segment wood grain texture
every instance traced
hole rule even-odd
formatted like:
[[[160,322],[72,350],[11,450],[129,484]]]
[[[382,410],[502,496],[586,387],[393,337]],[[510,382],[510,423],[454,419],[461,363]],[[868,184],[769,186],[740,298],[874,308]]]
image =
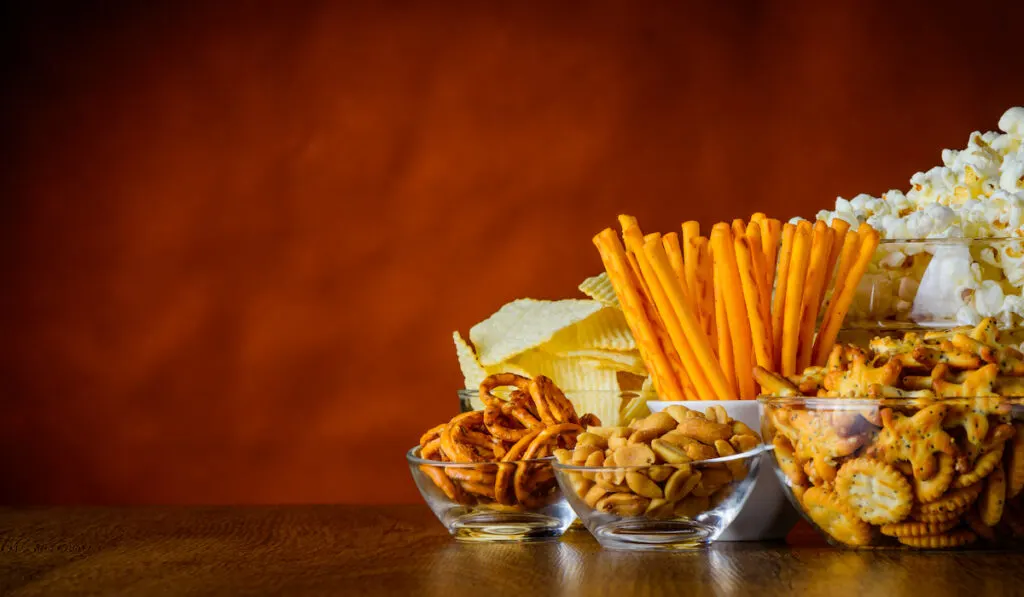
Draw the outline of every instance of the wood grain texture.
[[[575,595],[624,597],[630,595],[743,595],[776,596],[909,595],[926,596],[1020,594],[1024,581],[1020,554],[968,553],[848,552],[829,548],[747,543],[722,544],[705,552],[673,554],[606,552],[584,531],[572,532],[561,541],[536,544],[460,544],[452,541],[425,506],[300,506],[287,507],[0,509],[0,595],[23,597],[42,595],[182,595],[212,596],[287,595],[422,595],[444,597],[463,595]]]
[[[452,417],[461,381],[451,339],[513,299],[575,297],[578,282],[602,269],[590,237],[628,211],[648,230],[670,231],[691,218],[704,226],[761,211],[785,219],[833,205],[836,196],[908,188],[911,174],[940,163],[941,148],[963,148],[971,131],[993,129],[1002,111],[1024,98],[1019,55],[1024,1],[900,3],[885,0],[680,2],[654,1],[220,0],[216,2],[39,0],[3,3],[0,108],[0,502],[24,504],[411,503],[419,499],[401,456],[427,427]]]

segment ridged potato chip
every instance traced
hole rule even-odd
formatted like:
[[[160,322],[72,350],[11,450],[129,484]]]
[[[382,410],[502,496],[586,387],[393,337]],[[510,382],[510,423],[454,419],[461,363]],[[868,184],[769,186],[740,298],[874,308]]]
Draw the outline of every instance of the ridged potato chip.
[[[485,369],[480,363],[473,349],[465,340],[458,331],[454,331],[453,337],[460,369],[464,377],[465,388],[472,389],[477,388],[480,384],[488,375]]]
[[[571,300],[552,301],[528,299],[518,299],[505,305],[489,318],[473,326],[470,331],[470,339],[477,350],[479,362],[486,367],[501,363],[549,341],[560,331],[589,317],[604,307],[600,302],[593,300]],[[555,380],[558,385],[563,385]]]
[[[596,276],[588,278],[579,285],[579,290],[589,297],[602,303],[603,305],[617,309],[622,309],[606,271],[602,273]]]
[[[585,319],[555,334],[542,348],[555,353],[566,350],[584,350],[588,349],[626,351],[634,351],[638,349],[622,311],[614,308],[604,308]]]
[[[569,390],[587,390],[618,391],[618,384],[615,370],[599,368],[594,362],[583,359],[558,357],[544,351],[534,349],[521,354],[510,362],[528,372],[529,376],[543,375],[550,378],[556,385],[568,393]]]
[[[625,371],[640,376],[646,376],[647,372],[639,353],[634,351],[626,352],[594,350],[573,350],[558,352],[543,351],[554,358],[567,359],[577,359],[582,363],[598,369],[610,369],[616,371]]]

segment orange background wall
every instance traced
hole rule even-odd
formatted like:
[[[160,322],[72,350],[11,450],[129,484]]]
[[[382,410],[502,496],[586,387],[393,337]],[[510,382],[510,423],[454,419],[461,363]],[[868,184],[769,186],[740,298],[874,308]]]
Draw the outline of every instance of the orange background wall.
[[[972,129],[992,130],[1004,108],[1024,103],[1019,50],[1022,3],[957,3],[915,11],[882,2],[776,2],[455,3],[425,2],[316,2],[178,7],[178,3],[30,4],[6,20],[0,260],[0,487],[10,503],[408,502],[418,500],[402,457],[423,429],[454,414],[460,377],[450,339],[515,297],[574,297],[577,282],[601,268],[589,238],[625,210],[651,229],[671,230],[686,218],[708,223],[761,210],[786,218],[831,205],[835,197],[907,187],[911,173],[938,164],[942,147],[963,148]]]

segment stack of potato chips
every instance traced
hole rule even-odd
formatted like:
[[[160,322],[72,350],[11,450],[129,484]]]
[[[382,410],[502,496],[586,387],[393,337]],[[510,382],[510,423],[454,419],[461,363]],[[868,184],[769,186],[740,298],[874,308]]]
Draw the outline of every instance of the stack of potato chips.
[[[616,424],[626,416],[630,418],[646,413],[645,397],[636,391],[642,388],[647,371],[606,274],[602,274],[583,281],[579,289],[591,299],[573,299],[554,301],[519,299],[505,305],[489,318],[472,327],[469,333],[471,344],[457,331],[453,337],[466,388],[475,389],[486,376],[498,372],[512,372],[531,377],[545,375],[564,391],[579,412],[593,412],[607,424]],[[474,408],[482,408],[481,404],[474,402]]]

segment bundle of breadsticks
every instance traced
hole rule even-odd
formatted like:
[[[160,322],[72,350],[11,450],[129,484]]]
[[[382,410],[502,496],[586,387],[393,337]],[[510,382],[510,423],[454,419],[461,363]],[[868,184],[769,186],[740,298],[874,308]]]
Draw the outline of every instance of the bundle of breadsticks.
[[[824,365],[859,284],[879,241],[879,234],[866,223],[853,232],[845,221],[835,218],[831,227],[822,221],[785,224],[756,212],[747,223],[740,219],[712,226],[709,237],[701,235],[698,221],[683,222],[681,232],[643,234],[635,217],[619,215],[622,239],[609,227],[593,238],[658,395],[666,400],[753,399],[759,394],[752,372],[756,365],[790,376],[812,364]]]

